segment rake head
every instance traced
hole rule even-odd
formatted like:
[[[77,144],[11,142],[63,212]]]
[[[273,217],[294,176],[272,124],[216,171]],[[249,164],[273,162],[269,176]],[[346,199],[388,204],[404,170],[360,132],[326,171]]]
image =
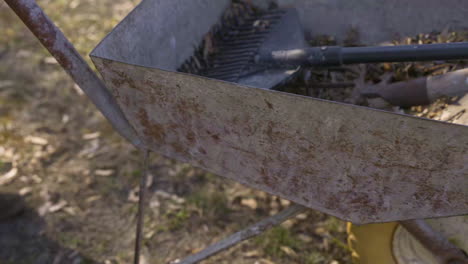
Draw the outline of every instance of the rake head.
[[[288,80],[298,72],[298,68],[292,69],[286,67],[272,69],[266,66],[255,63],[255,58],[261,53],[279,49],[306,47],[300,23],[295,9],[278,9],[261,12],[254,9],[249,5],[244,3],[233,4],[225,12],[220,22],[205,37],[203,42],[192,57],[186,60],[184,64],[180,67],[179,71],[201,75],[207,77],[261,88],[272,89]]]

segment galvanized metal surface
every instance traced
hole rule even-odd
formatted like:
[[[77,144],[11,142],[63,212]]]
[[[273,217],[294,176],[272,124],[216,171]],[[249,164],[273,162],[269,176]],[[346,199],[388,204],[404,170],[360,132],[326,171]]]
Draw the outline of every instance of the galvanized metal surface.
[[[231,0],[197,0],[193,1],[181,0],[144,0],[126,17],[125,22],[119,24],[103,41],[109,45],[98,45],[92,53],[97,56],[104,57],[111,57],[117,60],[149,67],[157,67],[168,70],[176,70],[194,51],[206,34],[220,18],[224,10],[229,4]]]
[[[39,40],[44,47],[50,52],[64,69],[73,79],[120,134],[136,146],[140,146],[140,141],[135,132],[126,119],[115,100],[99,78],[96,75],[60,30],[52,22],[34,0],[4,0]]]
[[[148,148],[172,158],[189,163],[215,173],[321,211],[357,223],[378,222],[455,215],[468,213],[468,130],[466,126],[455,125],[374,110],[261,89],[244,87],[229,83],[184,74],[137,66],[95,57],[94,62],[113,91],[124,112]]]

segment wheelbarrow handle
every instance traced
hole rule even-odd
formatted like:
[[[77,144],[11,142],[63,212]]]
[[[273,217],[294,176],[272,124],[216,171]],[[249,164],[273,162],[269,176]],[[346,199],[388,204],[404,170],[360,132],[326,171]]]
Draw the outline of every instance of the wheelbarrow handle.
[[[368,63],[393,62],[420,61],[445,60],[462,59],[468,59],[468,42],[461,42],[457,43],[432,44],[416,45],[382,46],[366,47],[343,47],[335,46],[313,47],[302,49],[284,50],[272,51],[271,53],[261,54],[257,58],[260,63],[267,63],[279,65],[287,65],[296,66],[300,65],[309,66],[339,66],[345,64]]]
[[[122,136],[128,140],[136,147],[141,147],[141,142],[133,128],[125,117],[114,98],[101,80],[90,67],[64,35],[47,16],[34,0],[4,0],[52,55],[84,92],[118,132]]]

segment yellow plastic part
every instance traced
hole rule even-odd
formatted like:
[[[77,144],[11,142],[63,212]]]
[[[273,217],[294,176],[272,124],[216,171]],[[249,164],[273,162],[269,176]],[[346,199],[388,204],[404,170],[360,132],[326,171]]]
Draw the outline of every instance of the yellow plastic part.
[[[348,244],[352,251],[352,255],[353,263],[360,264],[397,264],[393,257],[392,246],[393,236],[398,225],[397,221],[388,223],[360,225],[355,225],[351,223],[347,223],[348,240]]]

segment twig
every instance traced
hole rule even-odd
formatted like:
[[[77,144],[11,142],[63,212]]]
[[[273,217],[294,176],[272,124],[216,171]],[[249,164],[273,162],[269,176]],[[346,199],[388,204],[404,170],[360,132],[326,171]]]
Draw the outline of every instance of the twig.
[[[277,214],[267,218],[259,222],[254,224],[243,230],[235,233],[228,237],[216,243],[209,246],[200,252],[190,256],[177,263],[180,264],[189,264],[196,263],[203,260],[208,258],[222,251],[226,250],[239,243],[250,238],[257,236],[269,229],[280,224],[286,220],[292,217],[305,210],[306,210],[306,207],[297,204],[293,204],[286,209]]]
[[[141,236],[143,228],[144,210],[146,198],[146,193],[147,187],[146,189],[148,174],[148,168],[149,150],[144,151],[143,172],[140,182],[139,191],[138,210],[137,215],[136,238],[135,243],[134,260],[134,264],[139,264],[140,253],[141,243]]]

